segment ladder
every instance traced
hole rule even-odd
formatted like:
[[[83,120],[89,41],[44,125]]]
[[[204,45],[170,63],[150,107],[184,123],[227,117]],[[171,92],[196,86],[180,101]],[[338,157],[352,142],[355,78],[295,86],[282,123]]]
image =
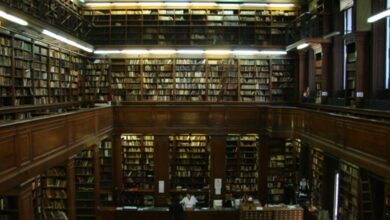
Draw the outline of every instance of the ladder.
[[[361,206],[361,212],[360,219],[363,220],[373,219],[374,218],[373,213],[373,209],[372,192],[370,179],[365,175],[362,175],[361,178],[360,183],[360,187],[361,197],[360,195],[361,201],[360,200]]]

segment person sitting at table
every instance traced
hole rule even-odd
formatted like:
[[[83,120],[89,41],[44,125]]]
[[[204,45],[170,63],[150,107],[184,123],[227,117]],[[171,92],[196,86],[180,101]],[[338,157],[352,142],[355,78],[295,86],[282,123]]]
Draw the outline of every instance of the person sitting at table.
[[[181,200],[180,205],[181,203],[184,207],[184,209],[188,210],[192,210],[194,208],[198,201],[195,197],[196,196],[194,196],[189,193],[187,193],[185,197]]]

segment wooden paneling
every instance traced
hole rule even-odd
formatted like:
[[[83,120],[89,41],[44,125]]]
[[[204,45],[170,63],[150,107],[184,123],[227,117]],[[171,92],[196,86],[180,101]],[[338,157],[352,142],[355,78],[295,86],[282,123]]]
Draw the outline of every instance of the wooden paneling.
[[[154,111],[150,108],[134,108],[134,109],[127,107],[126,108],[122,107],[116,107],[114,110],[114,114],[115,126],[119,127],[134,126],[144,127],[147,126],[153,126],[155,120],[153,112]]]
[[[334,140],[335,134],[334,129],[335,131],[335,122],[337,121],[332,120],[329,116],[318,114],[311,114],[309,113],[307,118],[306,119],[306,124],[309,126],[307,130],[311,133],[315,134],[322,138],[329,140]]]
[[[210,124],[208,122],[209,116],[209,112],[205,109],[199,109],[186,108],[182,109],[170,109],[170,113],[169,122],[168,126],[173,128],[184,127],[206,127]]]
[[[98,131],[101,131],[112,128],[113,122],[113,110],[112,108],[108,108],[106,109],[102,109],[101,111],[97,111],[97,127]]]
[[[294,117],[293,112],[291,108],[270,108],[269,111],[268,122],[267,120],[268,127],[267,127],[269,131],[272,131],[272,135],[275,136],[288,136],[292,135],[291,133],[293,130],[293,125]]]
[[[74,113],[43,118],[7,126],[0,126],[0,191],[29,178],[59,161],[70,156],[84,147],[97,142],[101,137],[106,136],[110,133],[114,125],[117,133],[128,132],[143,132],[158,135],[165,135],[186,132],[201,132],[211,135],[223,135],[233,132],[251,132],[266,136],[293,137],[301,138],[305,142],[313,143],[320,148],[329,153],[354,163],[381,176],[390,178],[390,154],[388,149],[390,142],[390,125],[387,121],[371,120],[345,116],[309,109],[272,106],[250,105],[172,105],[146,105],[120,106],[112,108],[106,108],[92,109]],[[161,173],[160,177],[166,175]]]
[[[386,161],[385,157],[387,153],[389,144],[388,139],[389,141],[389,128],[379,127],[381,126],[374,126],[364,125],[357,126],[357,123],[347,123],[344,128],[345,134],[343,139],[346,143],[347,147],[363,152],[364,152],[382,159]]]
[[[112,115],[105,115],[113,110],[110,108],[97,108],[64,115],[59,115],[33,120],[28,120],[14,124],[4,125],[0,126],[0,191],[4,192],[21,182],[41,173],[49,167],[62,162],[66,158],[81,150],[86,145],[90,146],[91,143],[97,143],[101,137],[107,136],[112,130]],[[96,121],[100,121],[101,129],[97,129]],[[104,114],[98,113],[105,110]],[[104,115],[104,118],[97,118]]]
[[[191,106],[173,105],[165,105],[161,106],[155,105],[137,105],[136,107],[128,106],[115,107],[114,123],[118,133],[129,132],[134,132],[134,131],[146,133],[150,132],[155,133],[159,133],[163,132],[167,133],[186,132],[189,130],[210,133],[222,133],[242,131],[257,131],[262,127],[266,127],[266,121],[261,121],[267,118],[261,115],[260,110],[257,106],[249,105],[247,107],[223,105],[195,105]]]
[[[258,118],[259,120],[258,114],[258,110],[255,108],[227,108],[226,111],[226,120],[225,124],[229,127],[238,127],[242,128],[244,124],[244,128],[249,128],[256,129],[258,125]]]
[[[16,151],[15,136],[11,135],[3,137],[0,138],[0,173],[1,173],[17,166],[17,156]]]
[[[86,137],[86,136],[95,135],[96,123],[95,125],[96,119],[95,115],[91,114],[85,114],[85,113],[80,117],[72,118],[70,122],[70,125],[72,129],[71,132],[74,141],[77,142]]]
[[[28,130],[23,130],[18,130],[17,137],[18,137],[16,141],[17,141],[17,146],[19,146],[19,150],[20,160],[21,165],[24,165],[30,162],[31,162],[32,158],[31,137],[31,132],[28,128]]]
[[[52,123],[46,123],[48,124],[43,123],[36,128],[32,130],[32,145],[33,155],[34,159],[50,154],[54,150],[58,150],[58,149],[66,147],[67,143],[67,133],[63,131],[67,131],[64,121],[55,121]]]

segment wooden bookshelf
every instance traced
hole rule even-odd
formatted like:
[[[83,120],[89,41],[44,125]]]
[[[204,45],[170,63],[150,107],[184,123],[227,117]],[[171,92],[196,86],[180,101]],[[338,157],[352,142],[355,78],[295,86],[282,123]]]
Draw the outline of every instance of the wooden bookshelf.
[[[269,60],[264,59],[264,60],[245,59],[241,59],[239,64],[240,68],[239,73],[240,71],[240,93],[241,101],[270,102],[270,79],[269,70],[270,72]]]
[[[354,106],[356,101],[356,63],[357,59],[356,44],[355,42],[350,42],[346,41],[346,65],[345,69],[346,73],[345,81],[346,99],[348,105]]]
[[[176,194],[182,194],[189,192],[195,195],[198,201],[198,205],[202,207],[209,207],[209,192],[210,160],[210,156],[208,146],[208,137],[203,134],[181,134],[179,135],[169,136],[170,146],[170,163],[171,193]]]
[[[321,100],[322,94],[321,94],[323,89],[322,82],[322,60],[323,54],[321,49],[321,45],[317,45],[317,46],[314,50],[314,70],[315,88],[315,103],[317,104],[321,104]]]
[[[13,76],[15,96],[14,105],[26,105],[33,104],[32,87],[32,76],[31,72],[32,54],[32,46],[31,39],[23,38],[22,36],[18,36],[13,38],[13,58],[12,62]]]
[[[241,135],[237,134],[231,134],[226,136],[226,182],[225,186],[226,188],[226,193],[231,193],[234,197],[238,198],[242,197],[244,193],[248,195],[258,195],[259,177],[259,138],[257,134],[245,134]]]
[[[50,103],[60,103],[64,97],[64,94],[62,89],[61,88],[61,77],[63,69],[61,66],[62,62],[61,61],[61,54],[58,48],[49,48],[49,85]]]
[[[284,39],[285,30],[288,23],[296,18],[299,13],[299,9],[295,7],[285,8],[264,8],[244,7],[246,8],[228,7],[181,7],[179,5],[172,7],[160,7],[114,8],[110,9],[104,8],[86,8],[84,11],[84,17],[93,24],[94,28],[90,34],[92,43],[97,44],[108,44],[155,45],[257,45],[261,46],[278,45],[285,45]]]
[[[19,219],[18,216],[18,198],[17,196],[9,195],[1,195],[0,198],[0,219],[3,220],[10,220]]]
[[[67,176],[65,167],[57,166],[50,169],[40,176],[40,183],[38,187],[41,192],[40,198],[41,202],[41,218],[38,219],[68,219],[67,214]]]
[[[33,83],[34,104],[36,105],[49,104],[48,73],[48,49],[47,45],[42,45],[36,41],[33,46],[33,61],[32,65]]]
[[[300,159],[301,149],[301,140],[299,139],[286,139],[285,142],[285,168],[284,170],[286,178],[286,183],[291,184],[294,186],[296,186],[298,182],[298,172],[300,165],[301,157]]]
[[[153,206],[154,204],[154,136],[150,135],[136,134],[121,134],[122,144],[122,157],[123,159],[122,164],[124,192],[121,199],[124,205],[149,206]]]
[[[105,139],[100,142],[99,148],[100,180],[100,204],[103,206],[112,206],[113,204],[113,169],[112,146],[112,141],[108,139]]]
[[[94,150],[84,150],[79,153],[75,159],[75,168],[76,202],[76,211],[77,219],[95,219],[95,210],[97,202],[95,199],[95,190],[96,192],[95,183],[96,179],[95,177],[94,154]]]
[[[312,150],[311,148],[311,176],[310,180],[311,184],[311,197],[314,202],[321,206],[322,201],[321,196],[323,193],[323,185],[324,179],[323,181],[324,171],[324,159],[325,155],[324,155],[323,151],[317,148],[313,148]]]
[[[110,82],[109,71],[110,69],[109,60],[105,59],[88,59],[86,65],[84,80],[84,100],[86,101],[101,102],[105,102],[111,100],[110,93]]]
[[[152,101],[169,101],[173,100],[174,91],[173,68],[173,59],[143,59],[143,95],[145,100]]]
[[[294,60],[285,56],[277,59],[261,58],[241,59],[229,57],[216,59],[217,58],[184,58],[179,55],[172,58],[127,58],[97,59],[92,63],[87,64],[84,89],[85,100],[98,102],[109,101],[109,97],[113,96],[113,101],[119,103],[123,101],[207,101],[215,102],[222,101],[248,101],[268,103],[273,102],[292,101],[290,94],[295,86],[294,75]],[[102,72],[102,63],[104,63],[106,74],[109,80],[100,84]],[[104,91],[104,97],[97,95],[100,91]]]
[[[238,64],[236,59],[228,59],[224,60],[218,59],[208,59],[208,101],[238,101]]]
[[[83,66],[82,55],[76,53],[76,52],[54,47],[31,38],[2,29],[0,32],[0,108],[6,109],[7,113],[0,116],[0,120],[18,120],[29,119],[36,116],[57,112],[63,112],[68,110],[61,108],[65,106],[79,105],[81,99],[81,91],[80,76],[83,71]]]
[[[111,59],[111,69],[112,81],[111,88],[113,91],[113,101],[117,102],[126,101],[137,101],[141,100],[142,95],[141,91],[142,85],[142,59]]]
[[[299,167],[300,161],[301,143],[300,139],[291,139],[275,138],[270,140],[270,143],[268,151],[268,156],[269,158],[268,162],[267,181],[268,197],[268,201],[272,203],[277,203],[290,202],[292,201],[285,201],[285,188],[289,186],[295,189],[298,181],[297,171]]]
[[[385,194],[384,199],[385,197],[384,206],[384,219],[386,220],[390,220],[390,182],[388,181],[386,182],[385,183]]]
[[[176,59],[175,70],[175,101],[205,101],[206,97],[207,86],[206,67],[206,59]]]
[[[271,91],[272,101],[277,102],[292,100],[293,96],[287,94],[294,94],[294,86],[295,88],[294,79],[294,65],[292,60],[286,59],[271,59],[271,73],[272,71],[271,78]]]
[[[69,54],[69,60],[67,65],[69,66],[68,74],[65,77],[66,81],[67,97],[67,101],[70,102],[78,102],[82,101],[81,79],[84,74],[84,70],[85,68],[84,63],[84,59],[81,57],[77,55],[70,53]]]
[[[359,215],[360,183],[360,171],[358,166],[349,163],[345,161],[340,161],[339,164],[340,177],[339,188],[339,213],[340,219],[358,219]]]
[[[12,63],[11,65],[13,51],[12,53],[12,42],[11,38],[6,35],[0,35],[0,43],[1,47],[0,56],[0,86],[1,84],[0,91],[1,98],[0,101],[0,106],[9,106],[13,105],[14,101],[13,98],[13,94]]]
[[[276,139],[271,141],[269,152],[268,171],[267,178],[268,200],[271,203],[282,203],[283,201],[285,182],[286,184],[286,174],[284,171],[286,166],[285,153],[285,144],[283,139]]]

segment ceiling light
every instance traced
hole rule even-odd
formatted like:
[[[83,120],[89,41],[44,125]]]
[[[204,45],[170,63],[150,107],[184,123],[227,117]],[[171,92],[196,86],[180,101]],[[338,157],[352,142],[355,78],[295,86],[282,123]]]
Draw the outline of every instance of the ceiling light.
[[[268,7],[294,7],[295,5],[291,3],[272,3],[268,4]]]
[[[288,3],[243,3],[242,6],[255,7],[294,7],[295,5],[296,4]]]
[[[167,2],[163,5],[169,6],[178,7],[180,6],[185,7],[189,6],[190,3],[186,2]]]
[[[286,51],[266,50],[262,50],[264,51],[260,51],[259,53],[265,55],[286,55],[287,53]]]
[[[243,3],[242,6],[258,7],[265,7],[269,5],[265,3],[264,3]]]
[[[116,2],[114,3],[113,3],[110,5],[115,6],[123,7],[130,6],[135,6],[138,4],[135,2]]]
[[[233,52],[233,54],[242,55],[252,55],[257,54],[260,52],[256,50],[233,50],[232,54]]]
[[[177,53],[182,54],[202,54],[205,52],[202,50],[190,50],[183,49],[181,50],[177,50]]]
[[[238,4],[227,4],[221,3],[223,4],[218,4],[219,7],[230,7],[228,8],[233,7],[238,7],[242,5]]]
[[[390,16],[390,9],[388,9],[386,10],[381,12],[368,18],[367,21],[368,23],[372,23],[377,21],[385,17]]]
[[[44,29],[42,32],[44,34],[65,43],[78,48],[91,53],[92,51],[93,53],[93,48],[87,47],[80,44],[74,41],[70,40],[69,39],[62,36],[49,31]]]
[[[303,49],[309,46],[309,44],[305,43],[298,45],[297,48],[299,50]]]
[[[155,50],[150,50],[148,51],[152,54],[175,54],[176,52],[175,50],[165,49],[159,49]]]
[[[161,2],[139,2],[138,5],[141,6],[161,6],[164,4]]]
[[[205,53],[208,54],[230,54],[233,52],[230,50],[206,50]]]
[[[90,3],[86,3],[86,6],[91,7],[107,7],[112,5],[111,3],[107,2],[94,2]]]
[[[192,2],[191,5],[194,6],[217,6],[217,3],[211,2]]]
[[[3,11],[0,11],[0,17],[1,17],[10,21],[18,24],[23,26],[27,26],[28,24],[28,22],[24,20],[13,15],[11,15]]]
[[[94,53],[97,54],[118,54],[122,52],[119,50],[95,50]]]
[[[147,54],[148,52],[147,50],[143,49],[125,49],[127,50],[122,50],[121,53],[124,54]]]

